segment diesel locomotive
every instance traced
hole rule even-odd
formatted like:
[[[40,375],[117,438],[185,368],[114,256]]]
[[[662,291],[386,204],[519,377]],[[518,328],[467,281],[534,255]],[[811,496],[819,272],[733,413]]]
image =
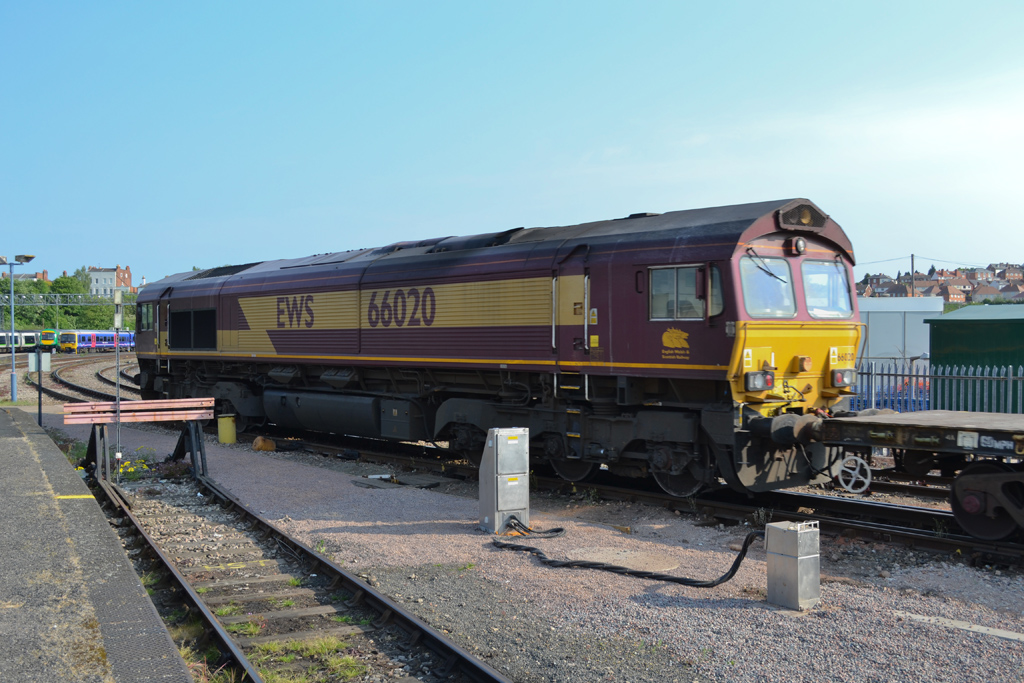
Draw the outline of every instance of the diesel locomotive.
[[[138,296],[136,342],[143,398],[214,397],[221,413],[233,413],[242,424],[271,422],[282,426],[385,439],[444,442],[458,455],[478,460],[488,427],[529,427],[533,465],[548,464],[565,480],[584,481],[601,469],[626,477],[653,477],[666,492],[685,497],[720,478],[738,490],[754,492],[828,481],[837,467],[836,457],[809,430],[850,394],[861,330],[852,280],[853,248],[841,226],[806,198],[624,217],[562,227],[532,228],[395,243],[388,246],[223,267],[175,275],[147,285]]]

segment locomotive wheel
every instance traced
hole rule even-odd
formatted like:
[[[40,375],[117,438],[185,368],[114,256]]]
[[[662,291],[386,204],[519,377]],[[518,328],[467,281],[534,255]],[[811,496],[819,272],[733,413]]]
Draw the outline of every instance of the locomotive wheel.
[[[480,467],[483,455],[482,451],[471,451],[453,450],[457,457],[468,461],[473,467]]]
[[[582,482],[591,479],[600,470],[597,464],[580,460],[562,460],[551,460],[550,463],[555,472],[563,479],[570,482]]]
[[[660,487],[668,494],[676,497],[685,498],[692,496],[698,492],[703,486],[703,482],[688,472],[684,472],[679,474],[672,474],[665,472],[654,472],[653,477]]]
[[[962,500],[951,494],[951,506],[954,518],[964,531],[972,536],[983,540],[996,541],[1004,539],[1013,534],[1018,528],[1016,523],[1004,509],[996,509],[994,517],[987,516],[983,502],[979,503],[978,498],[968,495]],[[997,463],[975,463],[964,469],[960,475],[991,474],[1010,472],[1010,468]]]

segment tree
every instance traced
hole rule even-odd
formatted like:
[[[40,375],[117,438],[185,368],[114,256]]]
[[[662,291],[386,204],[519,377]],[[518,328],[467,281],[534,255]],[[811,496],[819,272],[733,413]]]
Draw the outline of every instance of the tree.
[[[73,277],[78,279],[82,284],[83,289],[82,290],[83,293],[88,293],[91,286],[91,279],[89,275],[87,267],[83,265],[83,266],[74,271]]]
[[[31,296],[46,293],[48,289],[48,283],[40,280],[22,280],[16,279],[14,283],[15,305],[15,329],[37,329],[47,326],[42,305],[24,305],[18,304],[19,295]],[[53,313],[49,319],[52,324],[53,318]]]
[[[81,279],[75,276],[68,276],[64,275],[52,281],[50,288],[51,293],[73,295],[88,295],[88,286],[84,284]],[[83,307],[70,305],[60,305],[59,310],[59,323],[60,329],[82,329],[77,320]]]
[[[935,264],[932,264],[928,272],[928,276],[929,280],[934,279],[934,276],[937,270],[934,265]]]

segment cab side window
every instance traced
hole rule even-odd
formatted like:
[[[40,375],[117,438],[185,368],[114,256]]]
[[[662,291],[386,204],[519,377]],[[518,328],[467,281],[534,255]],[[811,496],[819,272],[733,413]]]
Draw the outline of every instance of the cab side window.
[[[153,331],[153,304],[141,304],[138,309],[138,331]]]
[[[705,266],[684,266],[679,267],[651,268],[650,273],[650,285],[649,318],[655,320],[702,319],[704,315],[705,300],[697,295],[704,284]],[[719,314],[723,309],[720,274],[717,267],[712,266],[710,279],[708,309],[710,317]]]

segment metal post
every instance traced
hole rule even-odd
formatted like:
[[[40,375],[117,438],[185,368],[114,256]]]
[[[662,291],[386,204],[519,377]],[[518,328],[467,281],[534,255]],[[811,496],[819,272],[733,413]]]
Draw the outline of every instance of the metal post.
[[[120,337],[122,325],[122,297],[123,295],[121,290],[115,290],[114,295],[115,313],[114,317],[115,345],[115,359],[116,373],[115,377],[116,397],[116,451],[119,455],[121,451],[120,433],[121,429],[120,412],[121,393],[120,388]]]
[[[8,338],[8,343],[11,350],[11,398],[12,404],[17,402],[17,378],[15,365],[16,361],[14,338],[15,331],[14,312],[14,298],[13,273],[14,261],[9,263],[10,269],[10,335]]]
[[[41,345],[37,344],[36,348],[37,376],[38,413],[38,425],[42,428],[42,402],[41,398],[42,394],[42,352]]]
[[[120,388],[120,361],[119,356],[120,336],[120,332],[115,329],[115,358],[116,374],[115,373],[116,388],[116,452],[120,454],[121,448],[120,435],[121,431],[120,410],[121,395]]]

